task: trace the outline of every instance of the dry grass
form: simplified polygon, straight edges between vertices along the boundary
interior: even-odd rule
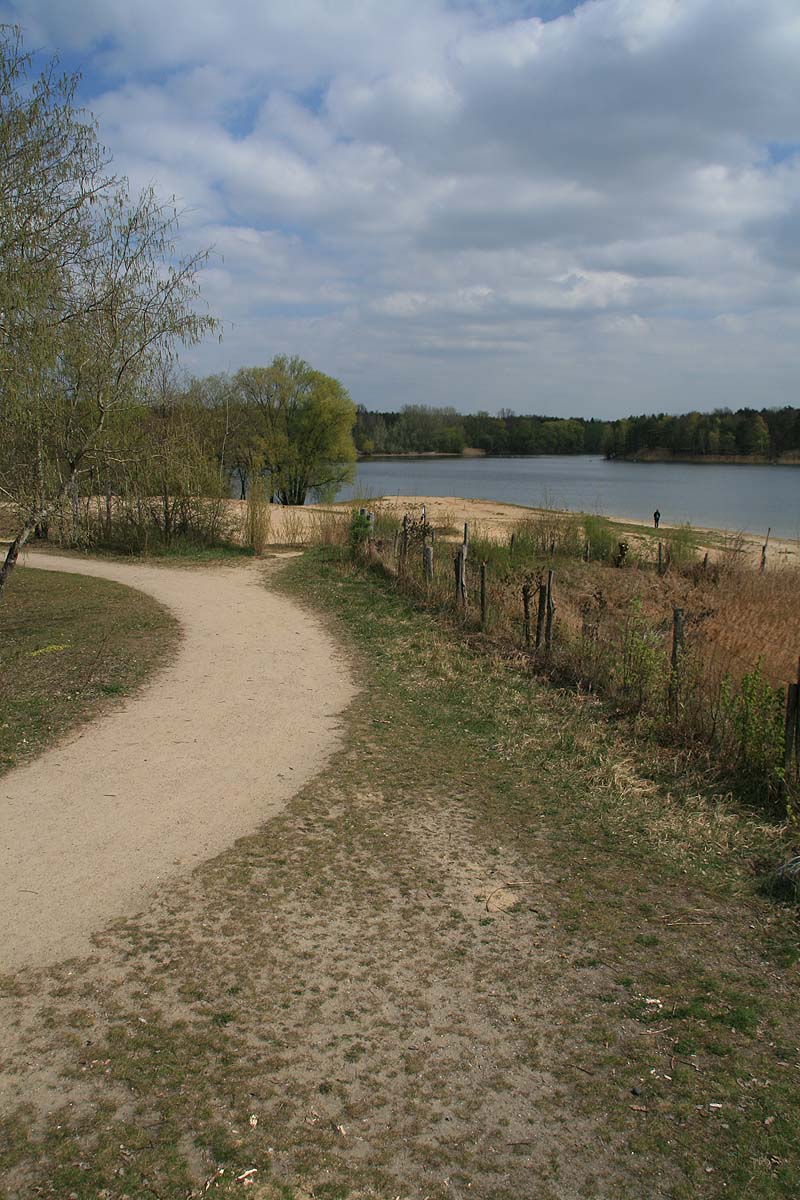
[[[253,480],[246,500],[245,519],[245,544],[257,555],[262,555],[269,541],[271,522],[271,509],[266,497],[266,492],[263,479],[257,475]]]
[[[401,574],[403,587],[431,609],[455,618],[470,637],[479,630],[480,563],[487,563],[488,622],[481,635],[507,655],[529,655],[523,636],[522,584],[531,584],[531,631],[535,640],[538,585],[554,570],[556,611],[552,652],[533,655],[535,669],[598,694],[635,719],[640,731],[651,730],[663,741],[687,748],[730,785],[748,790],[754,799],[773,805],[783,793],[782,688],[795,677],[800,638],[800,571],[774,558],[763,575],[742,556],[739,538],[722,544],[714,560],[697,547],[695,534],[687,528],[671,530],[660,539],[666,571],[657,570],[658,541],[642,532],[621,539],[618,528],[602,518],[552,512],[530,513],[499,540],[495,528],[472,524],[467,564],[468,609],[464,613],[456,603],[452,535],[437,527],[433,581],[424,583],[421,546],[412,540],[406,564],[399,563],[395,536],[401,514],[396,507],[380,520],[383,536],[375,541],[374,554],[389,572]],[[686,638],[677,675],[671,669],[673,610],[685,613]],[[419,509],[409,509],[413,529],[418,529]],[[623,565],[618,565],[621,540],[627,544]]]

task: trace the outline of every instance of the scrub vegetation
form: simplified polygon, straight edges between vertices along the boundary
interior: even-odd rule
[[[166,891],[145,912],[99,935],[93,959],[4,981],[4,1111],[0,1194],[106,1200],[250,1195],[260,1200],[480,1196],[488,1200],[668,1197],[673,1200],[794,1197],[800,1168],[795,1118],[800,1096],[797,1034],[798,934],[795,911],[759,895],[753,863],[780,858],[787,846],[787,830],[673,770],[576,692],[539,683],[523,658],[484,651],[401,590],[394,576],[359,567],[337,546],[289,560],[283,586],[327,618],[352,655],[363,689],[349,712],[343,750],[281,816]]]

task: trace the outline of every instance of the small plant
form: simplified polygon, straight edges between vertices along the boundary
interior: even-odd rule
[[[697,536],[688,523],[663,532],[662,540],[665,545],[666,561],[670,568],[682,572],[694,562],[697,552]]]
[[[370,519],[365,511],[353,510],[351,518],[348,541],[350,551],[353,555],[362,553],[368,542],[370,534]]]
[[[664,670],[664,660],[662,639],[643,617],[641,600],[637,597],[632,604],[624,625],[620,671],[622,692],[628,697],[634,711],[638,713],[658,691],[657,680]]]
[[[583,531],[585,542],[585,558],[589,561],[611,562],[618,550],[619,532],[603,517],[591,514],[584,514],[582,518]]]

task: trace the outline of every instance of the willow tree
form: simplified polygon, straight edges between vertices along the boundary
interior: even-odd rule
[[[355,408],[349,394],[339,381],[312,368],[298,357],[276,356],[268,367],[244,368],[235,375],[235,382],[241,401],[255,412],[254,439],[273,499],[284,505],[303,505],[309,493],[320,499],[332,499],[340,487],[353,479],[356,454],[352,434],[355,418]]]
[[[117,413],[135,401],[156,360],[172,357],[177,345],[195,342],[216,324],[198,310],[197,274],[206,252],[175,260],[176,211],[159,202],[151,189],[132,199],[125,184],[108,178],[92,124],[73,108],[74,80],[55,80],[53,66],[28,88],[29,58],[23,54],[18,33],[6,30],[0,40],[0,433],[0,495],[13,505],[16,521],[14,536],[0,570],[0,594],[24,544],[108,454],[119,454]]]

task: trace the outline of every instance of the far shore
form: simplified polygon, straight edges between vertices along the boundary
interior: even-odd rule
[[[645,451],[636,454],[613,456],[606,461],[642,464],[740,465],[775,466],[800,466],[800,453],[790,452],[774,457],[759,455],[682,455],[660,450]],[[466,447],[460,452],[414,451],[404,452],[358,453],[357,460],[363,462],[402,459],[522,458],[529,459],[558,457],[566,459],[584,457],[605,458],[601,451],[582,451],[575,453],[551,452],[544,451],[526,454],[492,453],[478,448]]]

